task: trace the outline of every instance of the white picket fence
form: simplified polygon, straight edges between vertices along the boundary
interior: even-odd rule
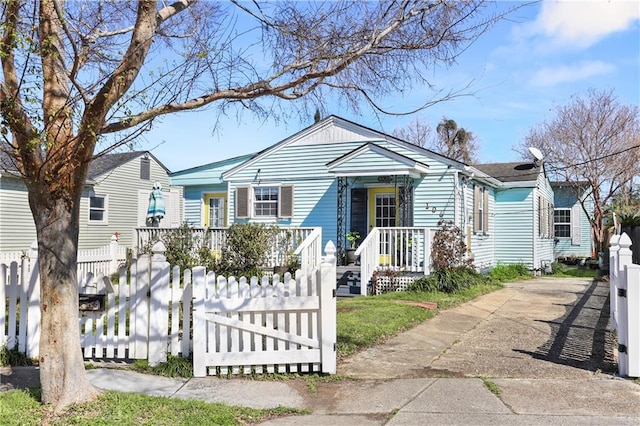
[[[322,263],[307,274],[298,269],[294,278],[287,272],[282,281],[276,274],[271,284],[266,276],[260,283],[256,276],[252,280],[218,277],[211,273],[207,276],[204,268],[195,268],[193,274],[194,314],[193,318],[194,334],[193,360],[195,377],[220,374],[277,373],[317,372],[336,373],[336,297],[335,293],[336,277],[336,267],[335,246],[330,241],[325,249],[327,255]]]
[[[336,313],[335,297],[336,279],[335,248],[331,242],[326,247],[327,256],[322,263],[307,274],[297,271],[295,279],[288,274],[281,280],[278,275],[262,280],[259,285],[256,277],[249,280],[219,277],[201,267],[181,272],[176,266],[172,271],[164,256],[165,246],[160,242],[153,247],[153,252],[132,260],[130,270],[120,267],[118,283],[112,283],[108,275],[89,273],[81,277],[79,285],[80,301],[86,309],[79,309],[79,329],[83,354],[86,359],[148,359],[151,366],[167,360],[167,354],[187,357],[193,353],[195,371],[200,375],[210,373],[313,371],[335,373]],[[15,348],[33,358],[38,357],[40,320],[39,285],[36,259],[25,259],[20,263],[0,264],[0,345]]]
[[[96,248],[81,250],[78,251],[77,265],[78,267],[78,276],[85,276],[87,273],[109,275],[118,271],[119,267],[126,262],[127,254],[127,247],[119,245],[117,236],[113,235],[110,240],[110,243],[104,246]],[[20,268],[22,259],[30,260],[37,258],[37,243],[35,240],[28,250],[11,252],[0,252],[0,263],[9,264],[15,261]]]
[[[627,233],[610,237],[610,326],[617,331],[618,341],[618,368],[620,376],[640,377],[640,265],[632,264],[631,240]]]

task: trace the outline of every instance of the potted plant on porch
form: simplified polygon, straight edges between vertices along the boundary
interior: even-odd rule
[[[358,257],[355,254],[356,249],[357,249],[360,237],[360,232],[352,230],[345,235],[347,240],[349,241],[349,248],[346,249],[346,264],[354,264]]]

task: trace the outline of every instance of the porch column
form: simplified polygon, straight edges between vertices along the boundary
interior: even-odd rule
[[[339,262],[344,261],[345,255],[344,239],[347,231],[346,228],[347,200],[347,196],[348,182],[346,177],[338,177],[337,180],[337,224],[336,247],[336,256]]]

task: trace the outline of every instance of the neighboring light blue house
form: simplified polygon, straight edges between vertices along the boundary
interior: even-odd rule
[[[556,243],[555,252],[555,258],[583,258],[594,257],[594,247],[589,218],[580,204],[578,195],[583,201],[588,212],[592,212],[594,207],[593,198],[588,196],[587,183],[579,184],[567,182],[551,182],[554,192],[554,223]]]
[[[223,227],[239,222],[275,223],[280,227],[322,227],[324,243],[332,239],[342,254],[347,246],[346,233],[355,230],[361,234],[361,243],[372,230],[400,227],[422,232],[426,228],[436,229],[440,220],[452,221],[462,229],[466,243],[477,266],[482,269],[504,262],[523,262],[534,268],[553,260],[553,193],[542,166],[492,176],[484,167],[467,165],[377,131],[335,116],[331,116],[258,153],[200,166],[171,174],[171,184],[184,187],[184,220],[196,227]],[[386,241],[379,244],[394,245],[395,241]],[[520,180],[515,181],[510,177],[518,174]]]
[[[174,185],[183,187],[184,205],[184,220],[192,226],[210,228],[223,228],[234,222],[228,213],[228,184],[222,178],[223,173],[233,168],[252,158],[256,154],[250,154],[196,167],[173,173],[170,178]]]

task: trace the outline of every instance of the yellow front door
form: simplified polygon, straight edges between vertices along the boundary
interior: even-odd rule
[[[397,193],[395,187],[378,187],[369,189],[368,197],[369,201],[369,228],[378,227],[395,227],[398,222]],[[392,246],[391,241],[387,241],[382,233],[380,243],[380,260],[381,264],[389,264],[391,260],[391,254]]]
[[[226,218],[226,193],[211,193],[209,194],[205,194],[204,199],[204,228],[220,228],[225,227],[227,223]]]

